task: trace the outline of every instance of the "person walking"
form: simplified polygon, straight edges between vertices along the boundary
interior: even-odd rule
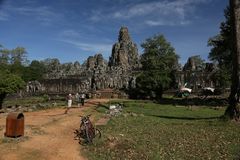
[[[83,105],[84,107],[85,99],[85,94],[83,92],[80,97],[82,107]]]
[[[78,107],[80,107],[80,96],[77,92],[75,96],[75,97],[77,104]]]
[[[65,112],[66,115],[68,112],[68,111],[72,105],[72,98],[73,98],[71,94],[70,93],[67,97],[67,108]]]

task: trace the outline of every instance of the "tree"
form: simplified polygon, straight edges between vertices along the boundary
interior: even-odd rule
[[[46,66],[47,72],[58,71],[59,71],[61,65],[60,61],[56,58],[54,58],[50,59],[52,58],[48,58],[44,60],[43,60],[42,64],[43,62],[44,66]]]
[[[231,38],[232,36],[232,50],[233,48],[232,61],[233,66],[232,75],[232,79],[231,92],[229,96],[229,105],[225,112],[225,117],[227,117],[231,119],[234,119],[239,120],[240,116],[240,111],[239,107],[238,102],[239,93],[238,93],[240,86],[239,78],[240,74],[240,28],[240,1],[238,0],[230,0],[230,13],[231,17],[230,20],[232,27]]]
[[[215,87],[225,88],[229,88],[227,87],[231,86],[231,79],[230,72],[229,68],[225,68],[225,67],[223,68],[219,68],[214,72],[213,73],[211,76],[211,80],[215,83],[213,84],[217,84],[219,85]]]
[[[178,56],[175,52],[175,50],[171,45],[165,38],[163,35],[156,35],[151,38],[146,39],[146,41],[141,45],[144,49],[144,53],[141,57],[142,71],[136,80],[136,88],[139,94],[143,95],[144,97],[148,96],[151,98],[161,98],[164,89],[168,88],[170,83],[171,83],[172,77],[174,71],[178,65]]]
[[[208,44],[208,46],[211,46],[212,48],[209,54],[209,59],[213,61],[217,62],[219,69],[214,76],[214,79],[218,79],[221,85],[221,86],[228,87],[231,81],[232,63],[232,56],[233,50],[232,41],[232,37],[231,32],[232,34],[232,28],[230,12],[230,7],[227,7],[224,11],[225,18],[226,20],[220,24],[220,33],[217,35],[209,39]]]
[[[21,47],[16,47],[16,48],[11,50],[10,53],[11,53],[10,64],[10,68],[9,66],[11,73],[12,73],[17,75],[21,77],[26,73],[24,73],[25,71],[25,66],[23,66],[27,64],[27,60],[26,56],[27,52],[25,48]]]
[[[26,52],[25,48],[21,47],[18,47],[12,50],[9,50],[0,45],[0,92],[0,110],[2,107],[2,105],[5,98],[7,94],[13,93],[24,87],[25,83],[21,77],[21,76],[25,74],[24,71],[25,67],[22,65],[27,62],[26,55],[27,52]]]
[[[40,80],[42,79],[45,72],[46,72],[46,68],[44,64],[43,63],[36,60],[33,60],[29,66],[25,67],[24,71],[25,70],[23,77],[22,77],[25,82],[35,80]]]
[[[2,105],[5,98],[7,94],[12,93],[13,93],[24,87],[25,83],[21,78],[21,77],[18,76],[10,73],[11,72],[5,71],[0,71],[0,110],[2,107]]]
[[[9,63],[9,58],[10,60],[9,54],[10,56],[10,50],[3,48],[4,49],[0,49],[0,64],[1,66],[6,65],[10,64]]]
[[[20,64],[22,65],[27,63],[27,57],[26,59],[27,52],[25,48],[23,47],[16,47],[15,49],[11,50],[11,64]]]
[[[9,60],[10,50],[9,50],[5,48],[1,45],[0,46],[0,70],[7,70],[9,67]]]

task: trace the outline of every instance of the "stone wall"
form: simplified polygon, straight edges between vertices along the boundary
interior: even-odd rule
[[[202,88],[207,87],[212,87],[214,88],[218,85],[212,80],[212,76],[217,70],[216,66],[215,66],[211,63],[204,63],[200,66],[197,65],[197,64],[192,57],[189,57],[188,61],[187,62],[184,66],[182,70],[177,71],[175,76],[176,78],[176,84],[177,84],[179,88],[187,84],[187,88],[188,87],[193,89],[193,91],[197,91]]]
[[[55,65],[48,64],[50,69],[43,80],[39,83],[41,87],[40,87],[39,91],[50,94],[56,94],[84,92],[94,92],[98,90],[103,90],[108,88],[115,89],[122,89],[126,88],[135,87],[135,77],[134,70],[138,69],[140,65],[138,52],[136,44],[131,40],[130,36],[126,27],[121,27],[118,38],[118,42],[113,45],[112,52],[110,57],[108,61],[103,58],[102,54],[99,53],[93,56],[89,56],[85,62],[81,66],[78,62],[73,63],[69,63],[61,64],[56,60],[52,62]],[[32,92],[32,90],[28,90],[28,92]],[[36,92],[36,90],[33,91]]]
[[[85,62],[81,65],[79,62],[71,63],[60,64],[58,60],[54,59],[49,62],[47,68],[49,69],[45,77],[40,83],[36,82],[29,82],[27,88],[27,92],[33,93],[40,92],[50,94],[66,94],[70,93],[74,94],[78,92],[93,93],[100,90],[110,89],[117,90],[124,89],[135,88],[136,75],[141,67],[139,57],[137,46],[131,39],[127,27],[121,27],[118,37],[118,41],[113,45],[111,55],[108,61],[103,58],[102,54],[98,53],[93,56],[89,56]],[[196,56],[195,56],[189,58],[188,62],[185,65],[182,70],[177,71],[175,76],[176,80],[176,83],[179,87],[184,85],[186,83],[194,89],[198,89],[200,87],[214,87],[215,85],[211,80],[211,76],[214,72],[214,66],[207,62],[204,69],[195,62]]]

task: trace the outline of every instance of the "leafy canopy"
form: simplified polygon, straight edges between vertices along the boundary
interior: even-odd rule
[[[25,81],[40,80],[42,79],[45,72],[46,72],[46,68],[44,64],[42,62],[35,60],[33,60],[29,66],[25,67],[25,75],[24,73],[23,78]]]
[[[168,88],[170,83],[171,83],[171,75],[178,65],[178,60],[179,56],[175,53],[175,50],[171,45],[165,38],[163,35],[156,35],[152,37],[147,39],[146,40],[141,46],[144,48],[144,52],[141,57],[142,71],[136,80],[136,86],[140,94],[144,96],[149,96],[152,98],[161,98],[163,90],[163,89]]]
[[[225,21],[221,23],[220,28],[220,33],[217,35],[209,39],[208,44],[208,46],[212,47],[210,52],[209,55],[209,59],[218,63],[219,69],[213,78],[220,81],[220,85],[225,87],[229,86],[231,80],[232,62],[232,55],[233,51],[232,44],[232,39],[231,35],[232,29],[230,12],[230,8],[228,7],[227,7],[224,12],[225,17]]]
[[[0,71],[0,94],[6,94],[13,93],[24,87],[25,83],[19,76],[12,74],[7,71]]]

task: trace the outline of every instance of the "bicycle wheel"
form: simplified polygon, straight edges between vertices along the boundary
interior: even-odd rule
[[[86,137],[87,143],[92,143],[93,135],[87,125],[86,127],[86,131],[85,129],[86,133]]]
[[[81,124],[79,130],[80,131],[79,135],[82,139],[86,139],[86,126],[83,124]]]
[[[75,135],[74,139],[79,139],[80,137],[80,131],[76,129],[74,132]]]
[[[77,142],[80,144],[82,144],[81,137],[82,139],[82,132],[79,130],[75,130],[74,132],[75,136],[74,139],[79,141]]]

